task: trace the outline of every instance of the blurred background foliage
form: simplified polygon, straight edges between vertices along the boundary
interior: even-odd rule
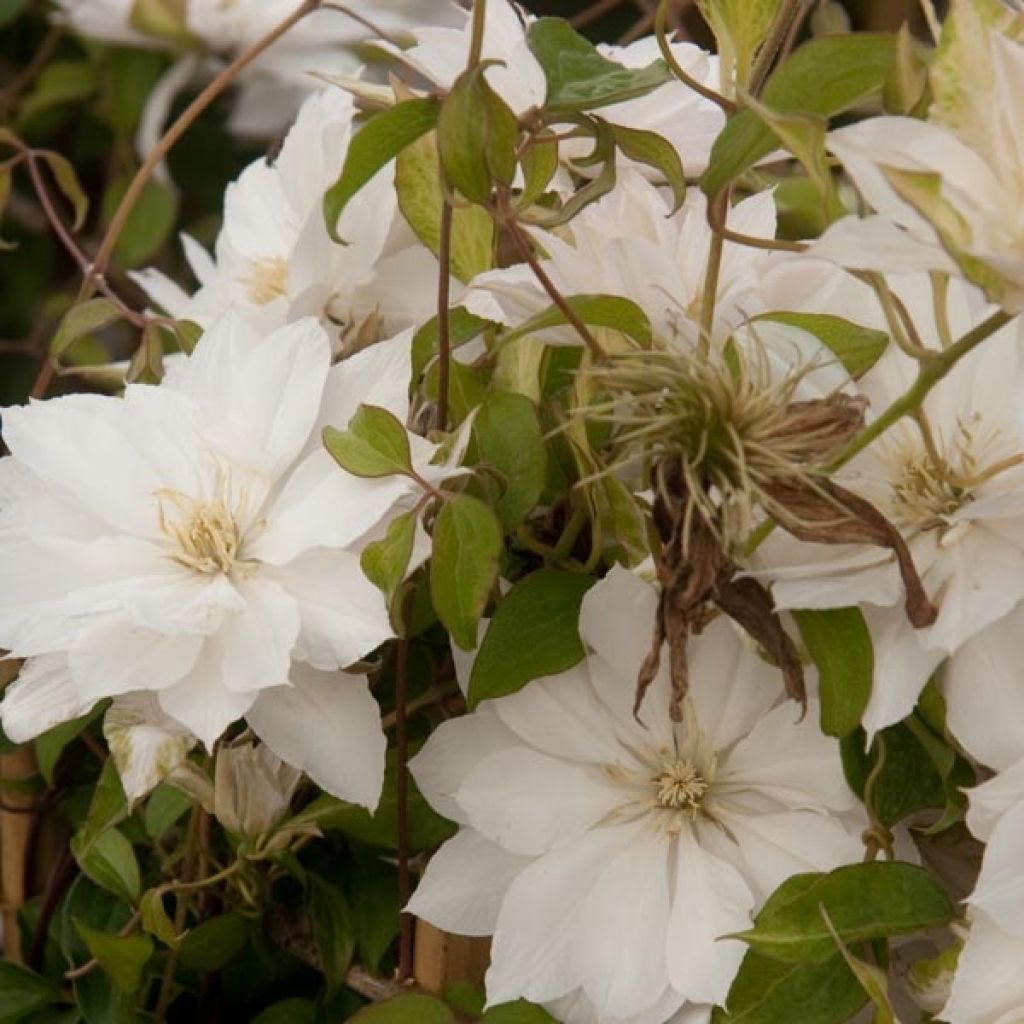
[[[94,252],[106,221],[138,163],[133,141],[147,96],[172,58],[164,53],[109,46],[75,37],[50,21],[47,0],[0,0],[0,123],[33,147],[52,149],[66,156],[76,168],[89,202],[88,218],[79,239],[84,255]],[[131,305],[144,306],[144,298],[126,272],[155,263],[184,283],[190,281],[175,234],[184,229],[208,246],[216,236],[225,186],[249,162],[274,148],[274,141],[233,138],[224,128],[231,101],[225,97],[206,112],[173,150],[169,162],[171,184],[152,181],[120,241],[109,276],[110,285]],[[80,278],[78,268],[52,233],[23,167],[10,172],[6,165],[13,153],[0,148],[0,241],[0,405],[20,401],[28,394],[61,316],[75,296]],[[650,32],[657,0],[528,0],[526,6],[538,13],[568,17],[595,41],[628,41]],[[893,29],[906,20],[921,30],[917,0],[825,0],[814,13],[817,29]],[[129,356],[137,339],[129,327],[104,331],[104,340],[83,337],[62,357],[68,365],[87,365]],[[692,0],[682,0],[673,16],[682,34],[709,48],[713,43]],[[58,379],[54,389],[88,386],[88,376]],[[430,7],[448,0],[422,0],[424,22],[430,22]],[[71,209],[58,196],[54,201],[66,221]],[[175,110],[183,109],[190,96],[179,97]]]

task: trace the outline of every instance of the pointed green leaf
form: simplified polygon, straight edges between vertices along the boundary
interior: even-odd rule
[[[584,324],[618,331],[630,337],[646,348],[652,344],[652,329],[646,313],[633,301],[622,297],[603,294],[565,296],[566,302]],[[565,313],[555,304],[535,315],[502,337],[503,343],[507,344],[518,338],[568,323]]]
[[[29,1015],[52,1006],[60,1000],[60,990],[54,983],[22,966],[6,960],[0,960],[0,1022],[12,1022],[21,1021]]]
[[[142,894],[139,906],[141,923],[144,930],[157,938],[169,947],[175,947],[178,942],[178,936],[165,907],[163,897],[158,889],[151,889]]]
[[[139,900],[141,885],[139,866],[131,843],[117,828],[110,828],[100,834],[87,846],[82,845],[79,834],[72,842],[72,850],[84,873],[97,884],[123,899],[134,904]]]
[[[673,193],[673,205],[670,213],[674,213],[681,208],[685,200],[687,187],[684,169],[676,148],[663,137],[653,131],[630,128],[615,124],[610,124],[610,128],[619,149],[625,156],[634,161],[650,167],[662,175]]]
[[[327,998],[331,997],[343,984],[355,950],[354,925],[350,908],[342,892],[311,872],[307,877],[307,909],[310,919],[321,968],[326,980]]]
[[[141,986],[143,971],[154,951],[153,942],[146,936],[138,934],[122,937],[97,930],[76,919],[73,924],[92,955],[111,978],[118,989],[130,993],[137,992]]]
[[[418,516],[415,509],[394,518],[388,525],[385,537],[380,540],[367,544],[360,558],[361,567],[367,578],[383,592],[390,605],[407,571],[412,553]]]
[[[101,329],[122,318],[121,310],[112,300],[105,298],[94,298],[74,306],[64,316],[50,344],[51,355],[57,358],[79,339]]]
[[[443,504],[434,524],[430,580],[431,596],[439,618],[461,649],[470,650],[476,648],[477,626],[491,593],[497,582],[503,545],[503,532],[495,513],[484,503],[468,495],[453,495]]]
[[[769,312],[753,318],[754,323],[760,320],[766,320],[798,328],[813,335],[834,354],[849,374],[856,379],[871,369],[886,350],[890,339],[885,332],[864,327],[843,318],[828,314],[781,312]]]
[[[60,190],[72,206],[74,213],[72,228],[76,232],[84,225],[89,209],[89,199],[80,182],[74,167],[69,160],[59,153],[52,151],[37,151],[37,155],[47,163]]]
[[[325,194],[323,204],[326,225],[331,237],[338,242],[343,241],[337,233],[338,220],[349,202],[374,176],[384,166],[404,149],[436,126],[440,107],[439,101],[432,98],[418,98],[400,102],[373,116],[354,136],[349,146],[341,173],[337,181]]]
[[[456,1024],[455,1017],[451,1010],[441,1001],[425,995],[402,995],[368,1006],[350,1018],[352,1024]]]
[[[327,450],[343,469],[357,476],[372,478],[412,473],[410,444],[405,428],[391,412],[380,407],[361,404],[344,431],[327,426],[323,432],[323,442]]]
[[[588,576],[551,569],[540,569],[517,582],[496,607],[473,665],[469,686],[468,703],[472,709],[483,700],[507,695],[516,692],[532,680],[567,670],[584,658],[584,650],[578,629],[579,613],[583,598],[595,580]]]

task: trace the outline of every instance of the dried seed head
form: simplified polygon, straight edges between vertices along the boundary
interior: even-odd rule
[[[756,345],[741,358],[733,346],[716,359],[702,359],[683,353],[645,352],[618,357],[593,372],[610,399],[585,411],[591,418],[611,423],[616,430],[613,440],[627,462],[649,452],[679,460],[690,500],[727,550],[745,538],[764,513],[785,524],[794,514],[773,496],[773,484],[800,482],[813,486],[813,479],[863,424],[865,401],[837,392],[821,399],[805,400],[795,397],[813,365],[797,368],[779,380],[764,349]]]

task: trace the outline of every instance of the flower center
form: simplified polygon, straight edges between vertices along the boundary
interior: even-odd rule
[[[163,490],[156,495],[160,501],[159,522],[161,530],[174,546],[170,556],[172,560],[195,571],[206,574],[229,573],[237,567],[250,567],[254,564],[240,559],[242,538],[233,513],[222,499],[206,502],[197,500],[175,491]],[[171,506],[178,515],[174,518],[169,518],[165,503]]]
[[[288,285],[288,263],[283,259],[272,258],[251,262],[248,274],[240,280],[246,287],[249,300],[257,305],[265,305],[273,300],[286,294]]]
[[[939,471],[931,457],[923,453],[919,456],[906,459],[901,466],[899,474],[892,484],[892,501],[894,518],[905,524],[926,529],[943,525],[947,518],[970,500],[970,493],[964,489],[955,485],[953,481]]]
[[[691,761],[677,758],[662,761],[660,773],[653,778],[656,791],[656,799],[659,806],[666,809],[689,811],[692,815],[696,814],[709,787],[708,783],[697,770]]]

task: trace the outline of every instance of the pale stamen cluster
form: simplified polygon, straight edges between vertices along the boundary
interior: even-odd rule
[[[252,262],[248,274],[239,280],[245,286],[249,300],[256,305],[265,305],[278,298],[287,294],[289,269],[287,261],[279,258],[270,258]]]

